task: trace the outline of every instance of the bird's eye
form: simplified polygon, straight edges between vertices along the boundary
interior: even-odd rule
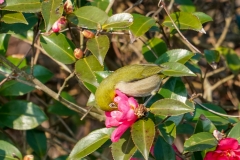
[[[111,108],[117,108],[117,105],[114,103],[110,103],[109,106]]]

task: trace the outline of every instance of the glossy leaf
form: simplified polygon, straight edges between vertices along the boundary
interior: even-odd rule
[[[198,73],[201,74],[201,72],[202,74],[201,69],[198,64],[191,62],[186,62],[185,65],[187,67],[194,73]]]
[[[132,125],[131,132],[132,139],[134,143],[140,152],[141,152],[145,159],[148,159],[148,157],[150,150],[151,146],[152,146],[155,134],[155,126],[152,120],[150,118],[146,120],[143,120],[145,119],[139,120]]]
[[[210,66],[212,66],[215,70],[216,68],[216,63],[218,63],[220,59],[220,53],[216,50],[204,50],[204,54],[206,59]]]
[[[47,108],[48,112],[62,116],[70,116],[76,114],[76,112],[68,108],[64,105],[58,101],[54,101],[54,103]],[[62,92],[61,94],[61,98],[62,97],[69,101],[73,103],[75,103],[75,99],[70,95],[68,95],[70,94],[66,92]]]
[[[178,62],[184,64],[193,56],[194,56],[194,53],[191,52],[187,50],[183,49],[172,49],[174,50],[170,50],[161,55],[156,61],[155,63],[157,64],[161,64],[167,62]]]
[[[164,139],[168,144],[172,145],[174,140],[176,137],[176,126],[174,122],[170,121],[166,121],[165,123],[159,125],[158,128],[160,132],[160,133]]]
[[[26,59],[23,59],[23,60],[19,58],[11,57],[13,56],[8,56],[7,59],[9,61],[16,66],[18,66],[18,68],[22,68],[27,66],[27,62]],[[21,63],[19,66],[20,61]]]
[[[159,93],[160,94],[165,98],[169,98],[178,100],[184,103],[187,99],[187,92],[184,84],[181,79],[182,78],[175,77],[171,77],[166,81],[168,82],[165,82],[163,86],[160,88]]]
[[[191,120],[196,121],[197,121],[201,114],[202,114],[212,122],[213,124],[217,126],[221,125],[225,125],[229,123],[229,122],[227,117],[220,116],[216,114],[212,113],[198,105],[196,105],[195,113],[193,119]],[[206,107],[207,107],[207,108],[219,113],[226,114],[226,112],[220,107],[213,104],[207,103],[203,103],[202,105]]]
[[[150,112],[157,115],[172,116],[179,115],[190,112],[194,111],[194,109],[179,101],[174,99],[164,98],[166,99],[163,99],[159,100],[152,104],[152,106],[150,108]]]
[[[213,19],[208,15],[202,12],[193,12],[195,13],[191,13],[196,16],[197,16],[200,21],[202,24],[210,21],[213,21]]]
[[[113,130],[112,128],[101,128],[103,129],[99,129],[92,132],[85,137],[80,140],[74,147],[69,156],[69,159],[80,159],[90,154],[96,150],[103,145],[106,141],[110,139],[110,136]]]
[[[19,23],[21,23],[28,24],[28,23],[22,13],[18,12],[4,11],[3,12],[1,20],[2,21],[8,24]]]
[[[130,26],[131,24],[132,26],[133,20],[133,16],[131,14],[127,13],[117,13],[119,14],[115,14],[107,19],[102,26],[102,29],[108,29],[121,28],[125,28]]]
[[[97,59],[102,66],[103,66],[104,60],[105,57],[107,53],[109,48],[109,44],[110,44],[108,36],[105,35],[99,36],[88,40],[87,43],[87,50],[88,48]]]
[[[175,160],[175,153],[171,145],[170,145],[160,136],[158,136],[158,138],[155,144],[154,149],[154,156],[156,160]]]
[[[112,155],[114,159],[119,160],[129,160],[137,150],[137,149],[132,140],[129,130],[127,130],[121,137],[118,142],[116,142],[112,143],[111,148]]]
[[[88,57],[78,60],[75,65],[75,70],[77,75],[80,80],[91,84],[95,86],[98,86],[99,84],[97,81],[96,77],[94,73],[94,71],[101,71],[103,70],[103,66],[101,66],[97,59],[93,56],[88,56]]]
[[[190,13],[184,12],[175,12],[170,15],[177,27],[182,30],[185,29],[190,29],[195,30],[201,33],[205,33],[205,31],[204,31],[201,23],[199,19],[194,15]],[[163,25],[172,29],[175,29],[169,17],[166,17],[163,23],[162,23]]]
[[[27,24],[19,23],[12,24],[8,24],[1,22],[0,23],[1,27],[0,28],[0,33],[11,33],[20,35],[23,38],[27,38],[29,32],[30,32],[29,30],[36,24],[38,19],[37,18],[35,14],[24,14],[24,16],[28,23],[28,26]]]
[[[214,130],[218,130],[217,129],[211,121],[203,115],[202,114],[199,118],[199,119],[196,124],[194,134],[202,132],[208,132],[213,133]]]
[[[240,58],[236,53],[235,51],[229,48],[220,48],[218,49],[221,54],[223,54],[226,60],[227,64],[229,68],[234,74],[238,74],[240,71]]]
[[[13,100],[15,101],[11,101],[3,105],[1,109],[0,107],[0,123],[8,127],[18,130],[25,130],[32,129],[36,127],[46,120],[47,120],[47,118],[43,111],[36,105],[30,102],[23,101],[17,100]]]
[[[83,84],[90,92],[95,94],[95,93],[97,89],[97,87],[87,82],[83,81]]]
[[[144,44],[142,48],[142,52],[144,56],[145,59],[149,62],[155,62],[159,56],[160,56],[167,51],[167,47],[166,43],[161,39],[159,38],[153,38],[151,39]],[[151,50],[149,48],[150,46]]]
[[[190,152],[201,151],[215,147],[218,143],[218,141],[216,139],[212,134],[213,133],[205,132],[202,132],[195,134],[190,137],[190,138],[185,141],[184,146],[184,150],[185,152],[188,151]]]
[[[41,8],[41,1],[39,0],[20,0],[22,1],[18,0],[8,0],[5,7],[1,8],[3,10],[15,11],[20,12],[25,12],[32,13],[39,12]]]
[[[163,70],[162,73],[167,76],[179,77],[184,76],[195,76],[195,74],[187,68],[187,67],[180,63],[176,62],[165,62],[167,63],[163,63],[161,66],[165,67],[166,69]]]
[[[1,86],[0,91],[0,95],[9,96],[16,96],[23,95],[30,92],[36,88],[33,87],[28,85],[14,80],[11,80],[6,82]],[[33,73],[34,77],[41,81],[43,83],[47,82],[53,75],[50,71],[42,66],[36,65],[35,67],[34,65]],[[28,67],[24,70],[28,73],[30,73],[30,67]]]
[[[47,1],[43,1],[42,4],[41,8],[42,12],[41,11],[44,20],[46,32],[48,32],[51,28],[52,26],[55,22],[56,21],[60,18],[63,12],[63,4],[62,0],[49,0]]]
[[[1,140],[0,141],[0,159],[3,160],[17,160],[22,159],[22,155],[20,151],[14,146],[8,142]]]
[[[73,54],[75,47],[73,43],[64,35],[60,33],[58,34],[53,33],[49,36],[43,36],[43,34],[40,38],[40,41],[43,48],[48,54],[50,57],[56,60],[66,64],[70,64],[75,62],[75,58]]]
[[[86,4],[89,5],[94,6],[99,8],[100,9],[104,11],[106,10],[109,4],[109,1],[107,0],[93,0],[95,1],[90,1]],[[108,14],[109,15],[111,16],[112,14],[112,10],[111,8]]]
[[[184,115],[182,114],[183,115],[172,116],[168,118],[167,117],[167,116],[158,115],[154,115],[155,119],[155,124],[163,123],[161,122],[166,118],[167,118],[166,122],[169,121],[174,122],[176,126],[177,125],[178,125],[182,122],[183,118]]]
[[[109,75],[113,73],[114,72],[108,71],[97,71],[95,72],[94,72],[96,76],[98,83],[102,83],[100,82],[109,76]]]
[[[134,21],[132,25],[130,27],[131,32],[137,37],[141,36],[147,32],[151,27],[155,25],[155,20],[152,18],[148,17],[138,14],[132,14],[133,16]]]
[[[8,47],[8,43],[10,38],[10,35],[8,34],[0,34],[0,53],[1,55],[5,55]]]
[[[194,128],[191,124],[185,123],[181,123],[183,124],[179,124],[177,127],[177,134],[189,134],[190,135],[194,133]]]
[[[235,124],[233,128],[232,128],[228,134],[227,138],[228,137],[229,137],[237,139],[240,144],[240,133],[239,135],[240,131],[240,122],[239,122]]]
[[[29,130],[26,132],[26,136],[27,142],[34,151],[39,157],[44,157],[47,151],[47,139],[45,133],[45,132],[38,130]]]
[[[194,12],[196,9],[193,2],[190,0],[175,0],[175,3],[179,4],[179,7],[178,7],[181,11],[186,12]]]
[[[101,25],[108,19],[108,15],[102,10],[94,6],[85,6],[78,9],[72,14],[68,15],[67,19],[71,22],[80,27],[82,27],[90,29],[97,29],[99,28],[99,24]]]

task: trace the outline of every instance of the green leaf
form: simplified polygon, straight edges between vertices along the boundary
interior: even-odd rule
[[[85,6],[78,9],[72,14],[68,15],[67,19],[71,22],[80,27],[82,27],[90,29],[97,29],[99,28],[99,24],[102,25],[108,19],[108,15],[105,12],[98,8],[93,6]]]
[[[113,130],[112,128],[101,128],[103,129],[99,129],[92,132],[85,137],[80,140],[74,147],[70,154],[68,159],[80,159],[90,154],[96,150],[100,147],[109,139],[110,139],[110,136]]]
[[[121,137],[118,141],[119,142],[116,142],[112,143],[111,148],[112,155],[114,159],[119,160],[129,160],[137,150],[137,149],[132,140],[129,130],[127,130]]]
[[[229,137],[237,139],[240,144],[240,133],[239,135],[240,131],[240,122],[239,122],[235,124],[233,128],[232,128],[228,134],[227,138],[228,137]]]
[[[160,133],[164,139],[168,144],[172,145],[174,140],[176,137],[176,126],[174,122],[170,121],[166,121],[165,123],[159,125],[158,128],[160,132]]]
[[[189,134],[190,135],[194,133],[194,127],[192,125],[187,123],[182,123],[184,124],[179,124],[177,127],[177,134]]]
[[[20,23],[8,24],[1,22],[0,23],[1,27],[0,28],[0,33],[4,33],[17,34],[21,36],[22,38],[26,38],[28,37],[28,33],[32,32],[29,30],[37,23],[38,19],[36,15],[34,14],[24,14],[25,17],[27,21],[28,25],[26,24]]]
[[[204,50],[204,54],[206,59],[210,66],[212,66],[215,70],[216,68],[216,63],[218,63],[220,59],[220,53],[216,50]]]
[[[162,73],[167,76],[179,77],[184,76],[197,76],[185,66],[183,64],[176,62],[167,62],[160,65],[164,67],[167,68],[163,70]]]
[[[148,159],[148,157],[150,150],[151,146],[152,146],[155,134],[155,126],[152,120],[150,118],[146,120],[143,119],[139,120],[132,125],[131,132],[132,139],[134,143],[140,152],[141,152],[145,159]]]
[[[81,80],[97,87],[100,84],[97,81],[96,77],[94,73],[94,71],[102,71],[103,69],[103,68],[98,61],[94,56],[88,56],[88,57],[78,60],[75,65],[75,70],[78,77]]]
[[[186,62],[185,66],[189,68],[193,73],[197,73],[201,74],[201,69],[198,64],[191,62]]]
[[[12,140],[11,140],[9,136],[6,132],[0,131],[0,140],[2,140],[8,142],[12,144],[14,144]],[[3,127],[4,127],[4,126],[3,125]],[[2,127],[1,126],[1,128],[2,128]]]
[[[17,130],[25,130],[32,129],[36,127],[46,120],[47,120],[47,118],[43,111],[36,105],[30,102],[28,102],[17,100],[13,100],[15,101],[10,101],[2,106],[0,109],[0,123],[1,123],[6,126]]]
[[[47,1],[43,1],[42,3],[42,7],[41,5],[42,13],[41,11],[45,24],[46,33],[47,32],[51,29],[52,25],[60,18],[63,12],[63,4],[62,0],[49,0]]]
[[[128,27],[133,24],[133,16],[131,14],[127,13],[120,13],[116,14],[110,17],[106,20],[102,26],[102,29],[111,29],[118,28],[116,29],[120,28],[124,28]]]
[[[214,130],[218,130],[217,129],[211,121],[203,115],[202,114],[199,118],[199,119],[196,124],[194,134],[202,132],[208,132],[213,133]]]
[[[93,0],[95,1],[91,1],[86,4],[88,5],[98,7],[100,9],[104,11],[106,10],[109,4],[109,1],[107,0]],[[111,8],[108,14],[108,15],[112,15],[112,10]]]
[[[45,133],[45,132],[38,130],[28,130],[26,133],[26,137],[27,141],[30,146],[38,156],[43,158],[45,155],[47,151],[47,139]]]
[[[15,80],[11,80],[6,82],[1,86],[0,91],[0,95],[7,96],[16,96],[23,95],[30,92],[35,89],[35,88],[26,84],[19,82]],[[43,83],[47,82],[53,75],[50,71],[42,66],[38,65],[36,65],[35,67],[34,65],[33,73],[34,77],[41,81]],[[29,67],[28,67],[24,70],[28,73],[30,73],[31,68]],[[24,79],[23,79],[23,80],[27,81]]]
[[[62,116],[70,116],[76,114],[76,112],[72,110],[71,110],[64,105],[58,101],[54,101],[54,103],[47,108],[48,112]],[[66,92],[62,92],[61,94],[61,98],[62,97],[69,101],[73,103],[76,103],[74,98]]]
[[[8,47],[8,43],[10,38],[10,35],[8,34],[0,34],[0,53],[1,55],[5,55]]]
[[[226,60],[227,64],[229,68],[234,74],[238,74],[240,71],[240,58],[236,53],[235,51],[229,48],[220,48],[218,49],[221,54],[223,54]]]
[[[227,117],[220,116],[216,114],[212,113],[209,111],[205,109],[198,105],[196,105],[195,112],[194,116],[192,120],[195,121],[197,121],[200,116],[201,116],[201,114],[203,115],[211,121],[214,125],[219,126],[225,125],[229,123],[229,121]],[[207,103],[203,103],[202,105],[216,112],[223,114],[227,114],[222,108],[213,104]]]
[[[95,93],[97,89],[97,87],[87,82],[84,81],[82,82],[83,84],[90,92],[95,94]]]
[[[108,77],[111,73],[114,73],[111,71],[98,71],[94,72],[96,76],[98,83],[101,83],[101,81]]]
[[[195,13],[191,13],[196,16],[197,16],[200,21],[202,24],[210,21],[213,21],[213,19],[208,15],[202,12],[193,12]]]
[[[184,103],[187,99],[187,92],[184,84],[181,79],[182,78],[175,77],[171,77],[166,81],[168,82],[165,82],[163,86],[160,88],[159,93],[160,94],[165,98],[169,98],[178,100]]]
[[[104,59],[107,53],[109,48],[109,44],[110,44],[108,36],[104,35],[100,36],[99,36],[88,40],[87,43],[87,49],[89,49],[92,53],[98,60],[101,65],[102,65],[103,67]]]
[[[188,151],[190,152],[201,151],[215,147],[218,143],[218,142],[214,136],[213,137],[212,133],[206,132],[200,132],[202,133],[198,133],[193,135],[188,139],[185,141],[184,146],[184,150],[185,152]]]
[[[133,15],[133,19],[134,19],[133,23],[130,27],[131,32],[137,37],[141,36],[147,32],[152,26],[156,25],[155,22],[156,21],[152,18],[148,17],[138,14],[131,14]]]
[[[41,9],[41,1],[39,0],[8,0],[5,7],[1,8],[3,10],[15,11],[20,12],[25,12],[32,13],[39,12]]]
[[[179,115],[190,112],[194,111],[194,109],[179,101],[174,99],[164,98],[166,99],[163,99],[159,100],[152,104],[152,106],[150,108],[150,112],[157,115],[172,116]]]
[[[27,64],[26,59],[23,59],[23,60],[19,58],[11,57],[13,56],[8,56],[7,59],[8,60],[16,66],[19,65],[18,68],[22,68],[27,66]],[[21,63],[19,66],[20,61]]]
[[[8,142],[1,140],[0,141],[0,159],[3,160],[19,160],[19,159],[21,160],[22,159],[22,155],[18,149],[14,146]]]
[[[167,51],[167,46],[166,44],[162,39],[158,38],[153,38],[151,39],[144,44],[142,48],[142,52],[143,54],[145,59],[149,62],[155,62],[159,56],[160,56]],[[149,48],[150,46],[151,50]]]
[[[22,13],[18,12],[4,11],[3,10],[1,21],[2,21],[8,24],[19,23],[21,23],[28,24],[28,23]]]
[[[75,58],[73,53],[75,48],[74,44],[64,35],[60,33],[57,34],[53,33],[49,36],[44,36],[43,34],[40,38],[40,41],[43,48],[48,54],[50,57],[65,64],[70,64],[75,62]]]
[[[182,11],[187,12],[194,12],[196,9],[194,3],[190,0],[175,0],[175,4],[176,3],[180,5],[178,8]]]
[[[170,15],[176,25],[180,30],[189,29],[195,30],[201,33],[205,33],[205,32],[199,19],[194,15],[190,13],[184,12],[175,12]],[[167,17],[162,24],[165,26],[170,28],[171,29],[175,29],[175,28],[172,23],[172,22],[169,17]]]
[[[193,56],[194,56],[194,53],[191,52],[187,50],[183,49],[172,49],[174,50],[170,50],[161,55],[155,62],[157,64],[161,64],[167,62],[178,62],[184,64]]]
[[[154,149],[154,156],[156,160],[175,160],[175,153],[171,145],[170,145],[160,136],[158,136],[158,138],[155,144]]]

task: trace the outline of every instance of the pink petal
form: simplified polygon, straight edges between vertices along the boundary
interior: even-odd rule
[[[221,140],[220,140],[218,145],[216,149],[217,150],[223,150],[221,151],[230,150],[236,150],[238,147],[238,141],[236,139],[232,138],[226,138]]]
[[[111,141],[113,142],[117,142],[123,134],[132,124],[133,123],[124,123],[120,125],[119,125],[113,132],[111,136]]]
[[[0,0],[0,4],[4,3],[4,0]]]
[[[129,105],[133,107],[134,109],[138,107],[138,103],[137,103],[136,99],[135,99],[132,97],[131,96],[128,100]]]

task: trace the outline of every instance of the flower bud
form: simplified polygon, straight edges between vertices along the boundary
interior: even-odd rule
[[[74,55],[76,59],[79,59],[83,57],[83,52],[80,48],[76,48],[74,51]]]
[[[28,155],[24,156],[23,160],[34,160],[34,156],[32,155]]]
[[[88,30],[83,30],[82,33],[84,37],[90,39],[90,38],[94,38],[95,36],[95,35],[92,31]]]
[[[66,2],[64,4],[64,10],[66,14],[69,14],[73,12],[73,5],[71,0],[66,0]]]
[[[63,29],[66,28],[67,20],[66,18],[62,16],[63,17],[61,17],[53,24],[52,29],[53,32],[58,32]]]

